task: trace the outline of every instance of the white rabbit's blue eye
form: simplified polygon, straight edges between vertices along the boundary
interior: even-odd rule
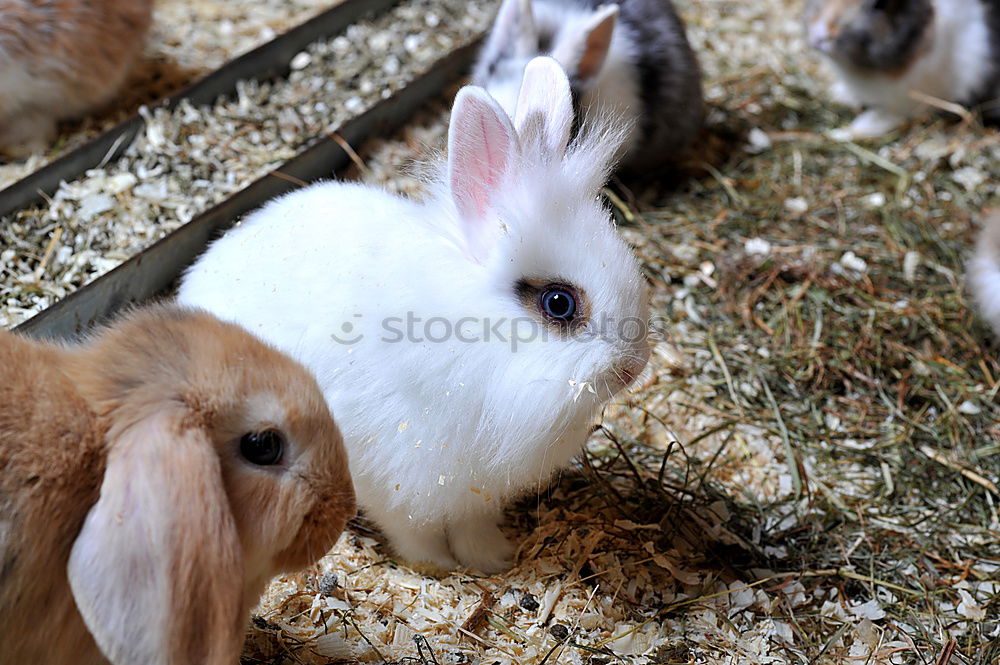
[[[577,303],[575,295],[565,287],[551,286],[542,290],[539,300],[540,309],[545,316],[555,321],[568,323],[573,321],[577,310]]]
[[[284,438],[280,432],[272,429],[244,434],[240,440],[240,452],[243,457],[255,465],[265,466],[278,464],[283,457]]]

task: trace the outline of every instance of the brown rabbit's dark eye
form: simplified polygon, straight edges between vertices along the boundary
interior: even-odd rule
[[[251,432],[242,436],[240,442],[240,451],[243,457],[253,464],[264,466],[278,464],[282,459],[284,444],[284,439],[281,433],[275,430],[264,430],[260,432]]]
[[[541,291],[539,298],[539,306],[543,315],[552,320],[562,323],[569,323],[573,321],[577,310],[577,303],[575,295],[568,288],[560,286],[549,286]]]

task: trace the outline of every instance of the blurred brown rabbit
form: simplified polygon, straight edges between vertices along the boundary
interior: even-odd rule
[[[57,120],[78,117],[107,103],[121,86],[141,51],[151,20],[153,0],[0,0],[0,152],[17,157],[41,150],[53,139]]]
[[[241,329],[200,311],[161,306],[133,313],[78,346],[59,346],[0,331],[0,661],[7,663],[85,664],[110,662],[116,664],[228,664],[237,662],[249,610],[273,574],[309,565],[332,547],[356,506],[341,436],[314,378],[302,366]]]

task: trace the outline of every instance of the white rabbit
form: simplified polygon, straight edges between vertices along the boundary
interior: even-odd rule
[[[475,67],[472,83],[484,87],[509,113],[513,113],[525,65],[533,56],[550,55],[567,70],[577,109],[584,119],[589,112],[616,114],[631,127],[622,156],[627,167],[645,168],[676,162],[680,153],[698,136],[704,114],[700,67],[686,37],[684,24],[669,0],[621,0],[616,4],[604,4],[602,0],[504,0]]]
[[[237,326],[200,312],[160,306],[133,312],[76,346],[56,345],[0,331],[0,663],[58,665],[230,665],[238,660],[249,612],[272,575],[308,566],[332,547],[354,510],[354,496],[341,436],[313,376],[306,369]]]
[[[624,133],[616,124],[590,128],[567,147],[573,118],[568,80],[556,61],[540,57],[527,68],[515,123],[484,90],[469,85],[458,93],[450,120],[448,165],[427,201],[415,202],[355,184],[325,183],[309,187],[268,204],[211,246],[184,277],[178,299],[236,321],[292,354],[314,371],[343,430],[361,506],[381,527],[401,556],[450,568],[460,564],[491,573],[507,567],[513,550],[497,526],[505,500],[541,486],[580,450],[598,409],[642,370],[648,358],[646,286],[636,262],[597,195]]]
[[[983,118],[990,123],[1000,120],[1000,4],[995,0],[808,0],[806,14],[806,29],[810,44],[828,59],[839,79],[834,91],[838,101],[865,108],[841,134],[846,138],[869,138],[881,136],[897,128],[907,119],[928,111],[928,104],[912,96],[914,92],[965,105],[982,105]]]
[[[975,253],[968,263],[968,277],[972,293],[977,303],[982,316],[990,325],[996,334],[1000,337],[1000,210],[987,217],[979,237]]]

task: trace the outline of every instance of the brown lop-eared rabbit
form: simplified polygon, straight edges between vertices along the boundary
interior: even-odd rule
[[[354,494],[341,436],[314,378],[302,366],[241,329],[199,311],[159,306],[131,313],[75,347],[46,343],[0,331],[0,663],[155,665],[236,664],[249,612],[269,579],[279,572],[306,567],[330,549],[355,510]]]

